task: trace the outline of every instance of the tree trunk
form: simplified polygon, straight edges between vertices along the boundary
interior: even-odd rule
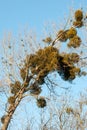
[[[15,101],[15,105],[14,103],[13,105],[9,107],[8,114],[6,116],[5,121],[1,129],[2,130],[7,130],[9,124],[14,113],[22,98],[24,90],[26,89],[24,88],[22,88],[19,94],[16,102]]]

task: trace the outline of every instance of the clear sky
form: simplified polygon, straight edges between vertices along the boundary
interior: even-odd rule
[[[75,8],[86,7],[87,3],[87,0],[0,0],[0,37],[2,37],[4,32],[7,32],[12,31],[14,33],[18,32],[20,28],[22,28],[27,25],[32,28],[35,28],[36,31],[39,32],[42,30],[44,22],[51,21],[58,21],[58,17],[59,18],[63,17],[65,13],[68,14],[71,7],[73,6]]]

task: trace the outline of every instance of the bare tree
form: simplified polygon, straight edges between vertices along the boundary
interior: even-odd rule
[[[49,91],[54,93],[55,94],[56,94],[54,90],[55,86],[58,86],[56,82],[55,81],[58,77],[59,75],[64,81],[71,82],[78,76],[85,75],[86,75],[86,72],[81,69],[87,66],[87,53],[86,55],[84,54],[86,49],[87,49],[85,43],[83,45],[82,39],[78,34],[78,29],[82,28],[86,29],[86,21],[87,23],[86,16],[83,12],[82,10],[76,10],[74,14],[74,19],[72,19],[71,24],[69,20],[68,21],[64,28],[58,31],[54,39],[48,36],[46,39],[43,39],[43,42],[48,43],[46,46],[43,46],[37,42],[36,41],[36,37],[34,34],[34,38],[30,33],[30,37],[26,32],[23,39],[19,34],[19,39],[17,40],[13,38],[11,32],[2,42],[3,46],[2,51],[2,69],[3,77],[6,77],[3,81],[1,85],[1,89],[5,90],[5,96],[7,96],[6,111],[5,115],[1,117],[2,126],[1,130],[7,130],[15,113],[15,112],[20,105],[23,100],[26,96],[31,96],[35,98],[36,100],[37,105],[39,108],[43,108],[47,106],[48,97],[39,96],[43,90],[42,88],[43,84]],[[63,122],[64,115],[62,115],[62,107],[58,116],[58,120],[60,123],[60,129],[62,130],[67,128],[64,128],[64,123],[65,125],[66,121]],[[65,42],[67,51],[66,51],[64,47],[61,51],[62,42]],[[62,105],[64,111],[66,105]],[[56,46],[57,44],[61,44],[61,46]],[[52,127],[54,126],[50,127],[50,129],[56,129]],[[61,89],[62,87],[59,84],[59,86]],[[55,77],[53,76],[56,75]],[[75,112],[74,115],[75,117]]]

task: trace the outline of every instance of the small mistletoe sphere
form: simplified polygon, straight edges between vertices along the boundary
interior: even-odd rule
[[[37,106],[41,108],[47,107],[46,106],[46,101],[44,97],[39,97],[41,98],[37,99]]]
[[[15,97],[13,96],[9,97],[8,100],[9,104],[14,104],[15,102]]]
[[[75,28],[71,27],[67,32],[67,36],[69,39],[72,38],[77,35],[77,30]]]
[[[83,18],[83,14],[82,10],[77,10],[75,13],[75,20],[77,21],[81,21]]]
[[[76,28],[79,28],[83,26],[83,21],[74,21],[73,24]]]
[[[4,124],[5,120],[7,116],[8,115],[3,115],[1,118],[1,123]]]
[[[68,114],[73,113],[73,109],[70,107],[68,108],[66,108],[66,113]]]
[[[51,43],[52,42],[52,38],[50,37],[46,37],[48,38],[41,40],[46,43]]]
[[[78,48],[81,44],[81,38],[80,37],[76,35],[75,37],[74,35],[74,37],[70,39],[69,43],[67,44],[69,48],[73,47],[74,48]]]
[[[67,39],[66,31],[62,30],[60,30],[59,32],[58,30],[57,36],[58,40],[62,42],[65,42]]]
[[[38,95],[41,93],[42,89],[40,87],[36,87],[36,88],[30,90],[30,94],[33,96]]]
[[[10,84],[11,89],[11,93],[14,94],[15,94],[19,91],[21,87],[21,83],[19,81],[15,81],[15,83],[14,84]]]

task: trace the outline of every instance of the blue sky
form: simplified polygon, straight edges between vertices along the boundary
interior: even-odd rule
[[[22,28],[27,25],[28,26],[31,28],[35,28],[38,33],[41,32],[42,28],[43,28],[44,22],[51,21],[58,21],[58,18],[63,18],[64,14],[69,14],[69,11],[72,6],[75,8],[86,7],[87,3],[87,0],[0,0],[0,37],[2,37],[4,32],[6,32],[13,31],[11,32],[16,33],[18,32],[20,28]]]

